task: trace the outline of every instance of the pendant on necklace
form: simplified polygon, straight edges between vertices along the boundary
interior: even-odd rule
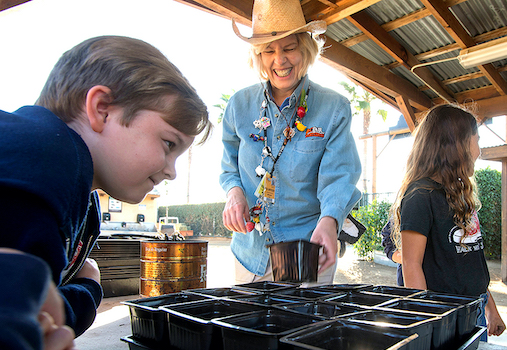
[[[267,117],[262,117],[259,119],[254,121],[253,123],[255,127],[261,129],[261,130],[266,129],[270,126],[270,119]]]
[[[297,129],[302,132],[305,130],[306,130],[307,127],[304,125],[298,120],[296,120],[295,124]]]
[[[253,134],[253,133],[249,135],[253,140],[254,141],[264,141],[265,139],[264,137],[257,134]]]
[[[265,175],[266,171],[260,164],[255,170],[257,175],[258,176],[260,177]]]
[[[295,134],[295,130],[293,129],[288,126],[284,129],[283,134],[286,139],[290,140]]]

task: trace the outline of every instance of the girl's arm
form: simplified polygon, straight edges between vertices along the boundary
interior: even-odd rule
[[[489,296],[488,301],[485,308],[485,313],[487,321],[487,328],[489,336],[493,335],[498,336],[502,334],[506,327],[499,313],[492,295],[488,288],[487,292]]]
[[[405,287],[419,289],[423,290],[427,289],[426,281],[422,266],[427,241],[427,237],[415,231],[405,230],[401,232],[403,254],[402,255],[403,275]]]

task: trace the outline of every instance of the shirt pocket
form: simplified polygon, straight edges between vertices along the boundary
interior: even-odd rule
[[[318,140],[314,139],[312,140],[307,140],[295,141],[294,150],[291,161],[291,179],[296,182],[313,182],[318,175],[319,168],[321,159],[326,146],[326,140],[320,139]]]

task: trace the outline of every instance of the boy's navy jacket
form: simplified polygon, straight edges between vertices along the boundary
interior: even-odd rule
[[[102,298],[102,290],[99,284],[88,278],[73,278],[84,262],[99,235],[100,217],[97,194],[91,191],[93,176],[93,162],[87,146],[81,137],[54,114],[43,107],[35,106],[28,106],[11,113],[0,111],[0,246],[14,248],[35,255],[47,262],[52,272],[52,278],[63,296],[66,306],[67,324],[73,328],[77,336],[89,327],[95,318],[96,310]]]

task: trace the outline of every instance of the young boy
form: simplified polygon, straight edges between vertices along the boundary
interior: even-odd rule
[[[66,322],[78,336],[91,325],[102,297],[99,272],[96,264],[87,257],[99,234],[100,214],[95,190],[102,189],[117,200],[133,203],[140,202],[148,192],[165,179],[173,180],[176,176],[175,161],[192,143],[195,136],[203,132],[202,144],[207,138],[212,128],[205,105],[178,69],[158,50],[141,40],[116,36],[103,36],[89,39],[64,53],[53,69],[35,105],[21,108],[13,113],[0,112],[0,216],[3,225],[0,234],[0,247],[13,248],[42,258],[50,267],[53,279],[64,301]]]

